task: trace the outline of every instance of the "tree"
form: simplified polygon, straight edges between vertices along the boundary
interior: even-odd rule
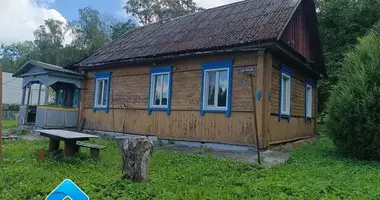
[[[33,59],[37,57],[36,50],[37,48],[35,44],[31,41],[25,41],[23,42],[16,43],[9,45],[3,45],[2,51],[2,55],[0,57],[0,63],[2,64],[4,73],[5,72],[14,72],[26,62],[31,59]]]
[[[33,58],[40,61],[57,65],[63,64],[62,61],[63,56],[60,51],[63,47],[63,42],[65,38],[65,34],[68,29],[63,22],[57,20],[49,19],[45,20],[45,24],[39,26],[39,27],[34,33],[35,38],[34,43],[36,45],[37,53],[38,57]]]
[[[131,20],[125,23],[116,21],[113,17],[107,14],[100,14],[99,11],[89,8],[83,8],[78,11],[80,16],[78,20],[73,21],[68,24],[53,19],[45,20],[44,24],[40,25],[36,31],[34,31],[34,41],[28,41],[6,45],[2,44],[0,47],[0,62],[3,66],[3,70],[9,72],[14,72],[29,60],[37,60],[64,67],[82,59],[94,52],[111,40],[111,36],[114,38],[136,25]],[[64,44],[65,38],[69,33],[74,38],[70,44]]]
[[[380,105],[378,102],[380,95],[380,22],[367,36],[359,40],[359,44],[351,51],[347,54],[343,63],[344,67],[338,77],[338,81],[336,86],[332,93],[328,106],[328,112],[327,129],[329,134],[340,151],[348,155],[354,156],[362,159],[373,160],[380,160],[380,135],[379,131],[380,127]]]
[[[97,10],[87,7],[79,10],[79,16],[80,14],[79,20],[73,21],[70,24],[72,32],[75,38],[71,44],[73,48],[77,48],[78,53],[81,58],[85,57],[91,54],[111,40],[109,33],[109,28],[112,24],[107,21],[102,20],[108,18],[108,16],[102,16]]]
[[[357,42],[357,38],[363,36],[380,18],[380,1],[376,0],[318,0],[317,3],[319,26],[324,54],[327,73],[329,77],[321,82],[319,89],[319,111],[324,111],[325,105],[332,89],[337,82],[337,75],[343,66],[342,63],[344,53],[351,49]]]
[[[129,0],[123,8],[124,8],[127,14],[131,14],[132,16],[137,18],[141,24],[145,25],[159,21],[163,19],[164,15],[164,11],[169,10],[171,13],[173,18],[196,12],[204,9],[197,6],[193,0]]]
[[[136,24],[131,20],[126,21],[128,22],[119,22],[111,26],[112,30],[112,33],[111,38],[114,39],[118,38],[119,37],[126,32],[136,27]]]

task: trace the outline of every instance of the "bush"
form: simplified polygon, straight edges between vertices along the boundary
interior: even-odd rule
[[[8,110],[11,111],[19,111],[20,105],[18,104],[10,104]]]
[[[339,81],[330,98],[328,106],[328,117],[326,125],[329,134],[340,151],[348,155],[367,160],[380,160],[380,23],[367,35],[359,40],[359,42],[353,50],[347,54],[343,63],[343,68],[339,76]]]

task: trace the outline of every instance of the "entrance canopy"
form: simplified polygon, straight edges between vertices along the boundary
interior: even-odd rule
[[[23,78],[22,88],[24,88],[30,84],[41,83],[47,86],[51,86],[57,82],[74,84],[79,89],[81,85],[81,80],[83,79],[83,75],[77,72],[70,70],[54,65],[37,61],[31,60],[26,63],[17,71],[13,75],[12,77]]]
[[[79,96],[79,92],[83,75],[75,71],[65,69],[61,67],[37,61],[31,60],[22,66],[18,71],[13,74],[13,77],[23,78],[21,104],[19,114],[20,119],[19,122],[20,125],[33,125],[40,128],[71,128],[76,127],[77,118],[78,116]],[[30,102],[33,84],[39,84],[37,105],[30,105]],[[55,101],[49,102],[49,91],[51,87],[54,91],[53,96]],[[45,94],[45,98],[42,105],[40,99],[41,93],[44,89]],[[42,85],[46,86],[42,90]]]

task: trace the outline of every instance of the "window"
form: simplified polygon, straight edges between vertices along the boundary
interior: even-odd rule
[[[312,116],[312,98],[313,100],[312,89],[313,91],[312,85],[307,83],[306,85],[305,92],[305,114],[306,120],[311,120]]]
[[[106,110],[107,113],[109,109],[109,102],[110,78],[110,73],[108,72],[106,73],[99,73],[95,74],[95,93],[93,110],[95,111],[98,110]]]
[[[281,66],[280,85],[280,96],[279,115],[279,120],[282,119],[286,118],[286,119],[290,120],[291,99],[291,84],[292,74],[291,69],[283,65]]]
[[[201,102],[201,115],[204,115],[205,112],[226,112],[227,116],[230,117],[231,92],[232,84],[232,61],[222,61],[220,62],[204,63],[203,66],[202,95]]]
[[[166,111],[169,116],[170,112],[171,91],[172,73],[172,68],[170,67],[162,67],[160,68],[152,68],[150,74],[150,85],[149,98],[148,113],[149,115],[152,111],[157,110]]]

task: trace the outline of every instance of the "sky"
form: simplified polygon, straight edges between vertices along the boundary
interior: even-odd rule
[[[126,20],[128,17],[122,9],[127,0],[0,0],[0,43],[9,44],[16,42],[19,42],[27,40],[33,40],[33,31],[37,29],[39,25],[43,24],[45,20],[51,18],[62,21],[66,23],[70,21],[78,19],[78,8],[91,7],[98,10],[102,13],[107,13],[120,20]],[[239,0],[194,0],[196,3],[204,8],[210,8],[238,1]]]

